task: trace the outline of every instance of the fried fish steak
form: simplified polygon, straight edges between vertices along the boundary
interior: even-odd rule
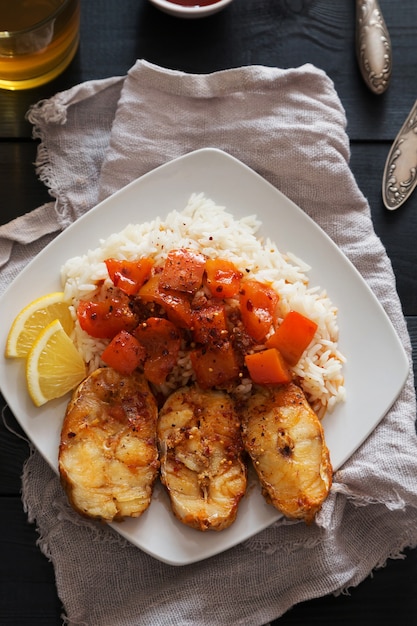
[[[308,403],[303,392],[297,385],[290,383],[290,385],[255,387],[250,398],[241,407],[242,435],[245,448],[252,460],[261,484],[264,497],[288,518],[301,519],[308,523],[312,521],[328,494],[332,483],[332,468],[322,426],[317,416]]]
[[[158,474],[159,462],[156,438],[157,414],[157,404],[145,378],[140,373],[124,376],[109,368],[100,368],[87,377],[75,391],[67,409],[62,428],[59,452],[59,471],[62,484],[74,509],[85,516],[106,521],[120,520],[125,517],[139,517],[150,504],[154,482]]]
[[[178,389],[166,401],[159,414],[158,425],[158,437],[161,465],[161,479],[170,497],[173,513],[181,522],[200,531],[213,530],[220,531],[230,526],[236,518],[239,502],[246,491],[247,477],[247,470],[242,458],[243,450],[239,421],[233,402],[226,392],[211,390],[202,390],[195,386]]]

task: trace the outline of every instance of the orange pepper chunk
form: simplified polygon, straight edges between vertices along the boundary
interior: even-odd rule
[[[110,278],[115,286],[128,295],[136,295],[141,287],[149,277],[154,261],[148,258],[143,258],[136,261],[120,260],[109,257],[105,262]]]
[[[189,328],[192,323],[192,315],[189,295],[183,292],[160,288],[160,280],[161,274],[154,274],[140,289],[138,295],[145,302],[154,302],[163,307],[170,321],[180,328]]]
[[[269,337],[265,345],[269,348],[274,348],[278,349],[288,363],[292,366],[298,362],[304,352],[311,342],[317,329],[317,324],[296,311],[290,311],[276,330],[274,334]]]
[[[133,333],[141,345],[145,347],[146,351],[146,357],[144,363],[144,376],[151,382],[157,384],[162,384],[177,362],[178,355],[181,341],[180,333],[173,323],[162,318],[152,317],[137,326]]]
[[[190,354],[190,358],[197,382],[204,390],[216,386],[221,386],[237,378],[239,371],[239,367],[233,347],[228,343],[220,348],[204,348],[193,350]]]
[[[259,384],[285,384],[291,382],[292,378],[289,368],[279,351],[274,348],[271,348],[251,354],[245,355],[245,363],[248,369],[249,374],[253,382]]]
[[[77,315],[81,328],[91,336],[97,338],[107,338],[111,339],[122,330],[131,331],[137,324],[137,318],[130,308],[128,298],[122,294],[121,298],[110,298],[103,301],[86,301],[80,300],[77,310]]]
[[[243,324],[247,332],[255,341],[259,342],[263,341],[270,330],[272,325],[276,306],[279,298],[277,293],[270,286],[255,280],[247,280],[241,283],[240,298],[240,309]]]
[[[229,298],[235,296],[239,293],[240,285],[242,274],[231,261],[217,258],[218,259],[207,259],[205,264],[206,280],[205,278],[206,284],[209,289],[212,296],[218,298]]]
[[[193,337],[196,342],[206,345],[221,347],[228,338],[227,321],[225,309],[224,305],[220,304],[204,306],[203,308],[194,310],[192,314],[192,320]]]

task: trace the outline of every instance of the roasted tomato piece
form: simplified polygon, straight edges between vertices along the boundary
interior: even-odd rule
[[[267,285],[254,280],[247,280],[241,283],[240,298],[240,306],[242,321],[247,332],[254,340],[260,342],[264,340],[272,325],[276,306],[278,302],[278,294],[271,288]]]
[[[137,324],[137,318],[130,308],[128,299],[120,298],[110,298],[103,301],[80,301],[77,310],[77,315],[81,328],[91,336],[97,338],[107,338],[111,339],[122,330],[131,331]]]
[[[219,304],[205,306],[192,312],[192,320],[193,338],[198,343],[215,347],[221,347],[227,339],[228,334],[225,307]]]
[[[105,261],[106,266],[110,277],[114,285],[128,295],[136,295],[141,287],[149,276],[153,265],[153,260],[147,258],[143,258],[136,261],[121,260],[110,258]]]
[[[177,362],[181,341],[180,333],[173,323],[163,318],[151,317],[146,322],[139,324],[133,333],[136,338],[146,348],[146,356],[144,364],[144,373],[147,380],[155,384],[162,384]]]
[[[235,296],[239,293],[240,285],[242,274],[231,261],[223,259],[207,259],[205,267],[206,277],[206,283],[212,296],[219,298],[229,298]]]
[[[101,357],[104,362],[122,375],[130,375],[144,360],[146,356],[146,348],[131,334],[123,330],[115,336],[103,352]]]
[[[226,344],[220,348],[203,348],[192,351],[190,354],[191,363],[195,374],[197,383],[204,389],[215,387],[221,387],[237,378],[239,372],[239,368],[235,353],[230,344]]]
[[[155,274],[143,285],[138,294],[141,299],[146,302],[154,302],[163,307],[168,317],[173,323],[181,328],[190,328],[192,321],[192,315],[190,302],[188,294],[183,292],[160,288],[160,280],[161,274]]]
[[[202,285],[204,271],[206,259],[204,255],[195,251],[188,249],[177,249],[169,252],[162,271],[160,281],[160,288],[174,290],[194,294]]]

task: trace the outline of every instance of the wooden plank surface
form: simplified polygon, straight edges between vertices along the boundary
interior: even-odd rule
[[[82,2],[82,27],[80,48],[73,62],[64,74],[46,86],[20,93],[0,91],[0,137],[19,137],[31,135],[30,125],[25,121],[25,114],[31,104],[80,82],[125,74],[138,57],[172,69],[201,73],[243,65],[256,64],[286,68],[311,63],[324,70],[332,79],[346,110],[349,126],[349,135],[352,140],[391,140],[395,129],[399,129],[417,94],[414,84],[417,73],[417,49],[416,45],[417,3],[413,0],[380,0],[393,43],[393,70],[391,87],[382,97],[371,94],[364,84],[358,71],[354,45],[354,0],[251,0],[237,0],[223,12],[201,20],[181,20],[161,13],[146,0],[123,0],[123,4],[110,0],[101,0],[100,5],[90,2]]]

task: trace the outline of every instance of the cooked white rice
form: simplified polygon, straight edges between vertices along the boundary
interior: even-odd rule
[[[79,299],[87,299],[97,292],[97,282],[104,281],[104,288],[111,285],[104,260],[110,258],[133,260],[143,256],[152,257],[161,264],[170,250],[183,247],[197,250],[211,258],[222,257],[230,260],[247,275],[262,282],[270,283],[279,294],[280,315],[284,317],[288,311],[295,310],[316,322],[318,327],[314,340],[293,370],[300,378],[303,389],[316,412],[321,416],[346,398],[342,371],[345,359],[338,349],[337,311],[324,290],[309,285],[308,272],[311,267],[290,253],[280,253],[274,243],[267,239],[263,241],[256,236],[261,224],[254,215],[237,220],[223,208],[201,194],[193,194],[183,212],[171,211],[163,221],[160,217],[140,225],[130,224],[120,232],[100,241],[100,245],[84,255],[68,260],[62,268],[61,276],[66,299],[72,303],[74,318]],[[73,339],[91,371],[102,365],[100,355],[109,341],[93,339],[81,329],[76,321]],[[179,362],[175,373],[168,382],[168,386],[187,382],[191,374],[189,359],[185,353]],[[242,392],[250,388],[250,381],[244,380],[239,387]]]

